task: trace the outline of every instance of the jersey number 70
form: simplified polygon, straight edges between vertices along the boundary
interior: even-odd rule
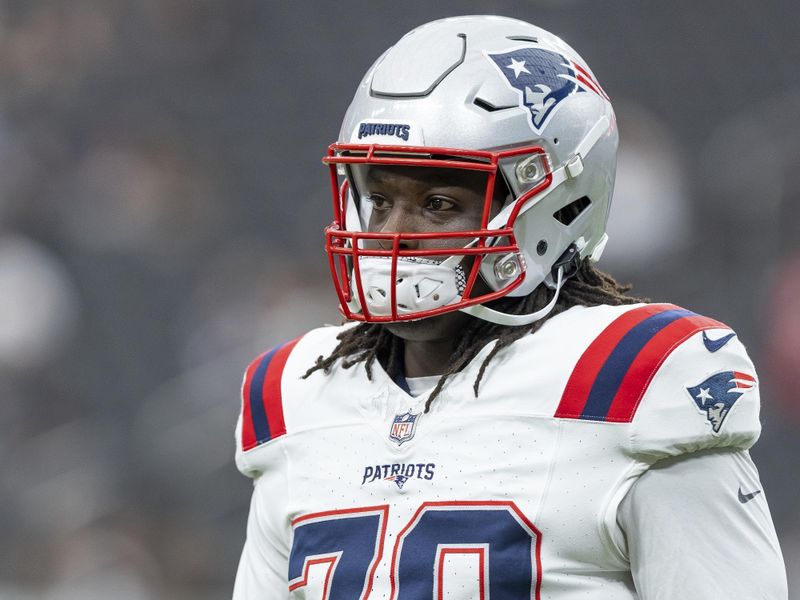
[[[512,501],[462,501],[458,502],[424,502],[398,535],[392,553],[390,570],[391,600],[442,599],[445,593],[444,563],[449,554],[472,554],[477,559],[478,571],[475,580],[480,600],[538,600],[541,575],[540,548],[541,534]],[[321,600],[367,600],[372,590],[375,573],[383,553],[389,507],[384,505],[305,515],[293,520],[294,540],[289,559],[289,590],[294,590],[307,585],[309,567],[324,563],[328,565]]]

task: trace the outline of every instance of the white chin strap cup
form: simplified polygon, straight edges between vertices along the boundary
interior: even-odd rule
[[[438,262],[422,258],[398,258],[395,282],[392,281],[391,271],[392,259],[380,257],[360,257],[358,262],[366,307],[370,314],[377,316],[390,316],[392,312],[391,288],[395,288],[397,313],[401,315],[435,309],[460,301],[466,284],[466,275],[459,263],[463,257],[455,255],[442,262]],[[354,273],[350,280],[354,298],[349,304],[350,309],[357,313],[362,310]]]
[[[477,318],[497,324],[507,326],[521,326],[530,324],[547,316],[555,306],[562,286],[564,282],[564,268],[559,266],[554,296],[550,302],[544,307],[536,312],[522,315],[509,314],[497,311],[480,304],[467,307],[460,309],[461,311]]]

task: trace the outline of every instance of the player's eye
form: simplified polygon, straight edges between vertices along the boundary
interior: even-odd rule
[[[433,196],[428,199],[428,203],[426,207],[428,210],[437,211],[446,211],[451,209],[455,206],[455,202],[447,198],[439,196]]]
[[[373,205],[373,210],[378,211],[383,211],[388,210],[391,206],[390,201],[386,198],[382,196],[374,194],[369,195],[363,199]]]

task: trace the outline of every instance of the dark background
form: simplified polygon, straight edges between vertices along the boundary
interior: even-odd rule
[[[250,485],[233,467],[233,431],[242,369],[257,352],[324,322],[339,322],[323,256],[321,229],[330,219],[328,180],[320,160],[363,73],[379,54],[413,26],[455,14],[502,14],[528,20],[560,35],[585,57],[616,105],[621,135],[621,151],[609,249],[601,266],[653,299],[670,301],[723,320],[736,329],[760,368],[764,432],[753,454],[759,466],[794,587],[800,586],[800,257],[799,196],[800,3],[739,0],[651,2],[622,1],[302,2],[175,0],[8,0],[0,3],[0,535],[0,599],[212,599],[229,597],[244,532]]]

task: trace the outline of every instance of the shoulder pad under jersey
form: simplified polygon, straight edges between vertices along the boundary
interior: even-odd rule
[[[646,460],[658,459],[703,449],[728,447],[738,449],[748,449],[756,442],[760,434],[760,400],[757,374],[744,346],[730,328],[722,326],[697,332],[675,347],[664,359],[645,392],[633,424],[630,450]]]
[[[649,304],[631,308],[607,325],[582,354],[567,383],[555,417],[594,421],[631,424],[631,451],[647,461],[705,448],[728,446],[747,449],[755,442],[760,431],[759,400],[755,370],[743,346],[727,325],[671,304]]]
[[[293,340],[277,346],[255,358],[245,370],[241,391],[241,407],[236,427],[236,463],[239,470],[247,476],[256,477],[263,469],[260,465],[264,460],[256,460],[254,455],[288,433],[284,413],[284,403],[288,382],[297,382],[315,362],[317,356],[333,349],[336,343],[335,337],[341,328],[323,326]]]

